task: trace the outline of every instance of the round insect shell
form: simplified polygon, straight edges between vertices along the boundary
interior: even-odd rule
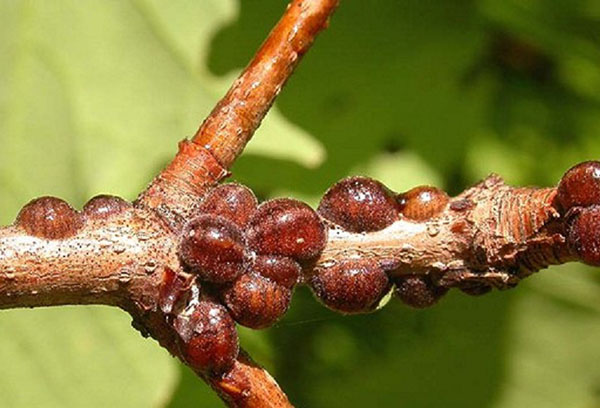
[[[438,188],[430,186],[419,186],[399,195],[397,198],[401,213],[408,218],[417,221],[423,221],[428,220],[440,214],[446,207],[449,201],[449,197],[445,192]]]
[[[241,276],[230,286],[225,289],[222,293],[223,302],[229,310],[236,322],[244,326],[255,329],[261,329],[271,326],[279,320],[289,308],[292,292],[290,289],[256,273],[249,273]]]
[[[323,302],[330,309],[344,313],[364,313],[372,311],[376,308],[381,300],[389,291],[391,285],[387,275],[375,260],[362,259],[350,259],[339,262],[329,267],[316,270],[309,278],[309,284],[317,298]]]
[[[324,218],[340,226],[344,229],[351,232],[366,232],[382,230],[398,219],[397,205],[392,193],[381,183],[366,177],[351,177],[340,181],[331,187],[322,198],[317,211]]]
[[[396,287],[395,292],[396,296],[405,304],[411,307],[419,309],[429,307],[435,305],[448,291],[448,289],[434,285],[427,276],[407,275],[409,276],[400,276],[393,279]]]
[[[301,271],[301,267],[296,261],[291,258],[277,255],[258,255],[252,263],[251,269],[253,272],[258,274],[289,289],[293,288],[298,281]]]
[[[239,342],[235,324],[229,313],[221,304],[208,300],[201,300],[190,313],[183,313],[177,316],[173,324],[176,332],[179,334],[178,341],[179,350],[183,360],[196,371],[223,374],[231,369],[239,353]]]
[[[246,232],[247,241],[250,248],[258,254],[277,255],[291,257],[298,260],[307,260],[317,257],[325,246],[326,236],[325,226],[317,214],[307,205],[297,200],[283,198],[268,201],[260,205],[254,215],[250,220]]]
[[[90,199],[84,206],[82,212],[86,217],[94,219],[104,219],[132,208],[132,204],[119,197],[110,195],[99,195]]]
[[[225,218],[213,215],[201,215],[189,222],[184,228],[179,249],[179,255],[185,265],[202,280],[215,283],[226,283],[234,280],[244,272],[245,246],[243,233],[235,224]]]
[[[580,260],[589,265],[594,266],[600,266],[600,205],[594,205],[580,210],[569,220],[567,241],[572,251],[578,256]]]
[[[29,235],[41,238],[50,239],[62,239],[75,236],[83,225],[83,219],[80,213],[73,209],[68,203],[61,199],[54,197],[41,197],[31,201],[21,209],[17,217],[15,224],[23,228]]]
[[[557,200],[559,205],[563,212],[565,212],[574,207],[582,207],[600,204],[600,161],[588,161],[579,164],[569,169],[563,176],[557,188]]]
[[[218,186],[212,189],[205,197],[200,206],[199,211],[203,213],[218,215],[228,219],[240,227],[243,228],[256,210],[257,206],[257,200],[253,192],[245,186],[235,183],[226,183]]]

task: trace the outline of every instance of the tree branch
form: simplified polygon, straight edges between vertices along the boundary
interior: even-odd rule
[[[402,218],[384,229],[367,234],[357,234],[331,227],[327,244],[315,266],[315,270],[323,270],[333,267],[340,259],[358,257],[378,263],[393,276],[428,274],[436,277],[437,282],[444,287],[467,287],[477,284],[503,289],[514,287],[521,279],[552,264],[560,264],[577,259],[565,241],[566,232],[565,217],[561,217],[556,206],[556,188],[518,188],[505,185],[500,177],[493,175],[449,201],[444,210],[427,220],[416,222],[408,218]]]
[[[75,236],[58,240],[50,240],[28,234],[18,223],[0,230],[0,308],[47,306],[67,304],[106,304],[131,309],[134,304],[151,308],[157,285],[160,281],[159,267],[168,266],[177,270],[179,264],[173,238],[165,233],[165,229],[156,215],[148,211],[130,209],[107,219],[95,220],[89,218]]]
[[[345,231],[324,219],[329,226],[328,239],[319,259],[304,270],[309,276],[312,270],[326,269],[345,258],[359,257],[379,263],[394,276],[436,273],[445,285],[456,286],[471,279],[501,289],[512,287],[521,279],[552,264],[560,264],[578,259],[565,241],[567,218],[560,216],[555,204],[556,188],[517,188],[505,185],[499,177],[492,176],[451,200],[444,211],[430,220],[418,222],[402,218],[383,229],[365,234]],[[95,219],[89,216],[76,234],[68,238],[51,240],[30,235],[19,223],[0,229],[0,308],[47,306],[67,304],[99,304],[119,306],[125,309],[158,310],[159,292],[165,270],[183,271],[177,252],[179,236],[168,230],[154,212],[143,209],[131,208],[105,218]]]
[[[176,334],[160,306],[160,292],[166,270],[172,270],[184,275],[177,253],[178,237],[170,232],[154,212],[143,209],[129,208],[105,218],[96,219],[88,216],[76,234],[68,238],[51,240],[30,235],[20,223],[0,229],[0,309],[28,307],[51,306],[71,304],[99,304],[117,306],[129,312],[134,319],[133,326],[146,337],[151,336],[176,357],[183,358],[177,345]],[[289,407],[289,401],[272,377],[242,352],[230,372],[223,376],[202,372],[197,373],[209,383],[231,407]],[[199,293],[200,287],[194,281],[193,285]]]
[[[402,217],[385,228],[367,233],[345,231],[324,218],[320,221],[328,225],[328,240],[317,262],[305,266],[303,281],[348,259],[359,258],[381,266],[393,279],[408,274],[434,277],[440,287],[468,288],[476,284],[503,289],[515,286],[522,278],[551,264],[558,264],[577,259],[565,242],[566,217],[559,215],[556,204],[556,189],[516,188],[507,186],[495,175],[450,200],[441,213],[426,221],[415,221]],[[121,307],[133,316],[135,326],[146,336],[150,335],[175,356],[184,359],[172,324],[171,311],[166,312],[162,304],[161,288],[165,285],[166,274],[173,271],[180,276],[188,276],[180,261],[177,250],[180,238],[151,210],[130,207],[100,218],[88,214],[78,230],[71,236],[57,240],[33,236],[21,221],[0,230],[0,308],[47,306],[70,304],[103,304]],[[290,407],[286,397],[271,376],[241,353],[232,369],[225,375],[197,371],[230,406],[249,407]],[[197,296],[201,291],[200,284],[194,280],[188,289]]]
[[[339,0],[296,0],[289,5],[285,14],[275,27],[249,64],[224,97],[217,105],[195,134],[193,142],[204,147],[211,152],[218,162],[226,168],[230,167],[243,150],[302,57],[309,49],[318,33],[327,26],[329,18],[337,6]]]

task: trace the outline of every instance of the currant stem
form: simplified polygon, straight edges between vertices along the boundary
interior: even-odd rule
[[[507,289],[515,286],[523,278],[539,270],[554,264],[562,264],[576,259],[565,240],[565,219],[557,212],[555,200],[556,188],[519,188],[506,185],[498,176],[491,176],[451,200],[443,211],[430,219],[417,221],[402,218],[383,229],[364,234],[347,232],[339,228],[330,228],[326,246],[312,269],[318,271],[334,267],[340,259],[356,258],[371,260],[390,272],[393,277],[418,274],[428,274],[437,278],[440,287],[461,287],[479,283],[500,289]]]
[[[269,35],[252,60],[224,97],[217,105],[201,126],[193,138],[193,142],[207,148],[224,167],[228,168],[241,153],[266,114],[277,96],[304,54],[308,51],[317,34],[327,26],[328,19],[338,4],[338,0],[309,1],[305,0],[296,0],[290,4],[285,14]]]
[[[568,217],[556,211],[556,188],[518,188],[505,185],[498,176],[493,176],[448,201],[446,208],[429,220],[412,220],[402,217],[383,229],[366,233],[345,231],[323,219],[328,228],[327,241],[319,259],[304,268],[305,278],[320,270],[330,268],[349,259],[360,259],[377,264],[392,277],[427,275],[441,288],[456,287],[470,289],[474,283],[502,289],[511,287],[530,274],[549,265],[576,260],[565,240],[565,227]],[[20,223],[0,229],[0,308],[47,306],[70,304],[103,304],[121,307],[131,314],[136,328],[155,339],[175,356],[184,359],[177,345],[177,335],[160,305],[160,290],[166,271],[187,274],[180,263],[178,249],[180,235],[167,227],[156,212],[148,209],[129,207],[103,218],[84,217],[81,227],[70,236],[63,238],[42,238],[34,236]],[[242,352],[229,372],[222,376],[198,372],[231,407],[290,406],[286,396],[267,372],[253,363]],[[193,281],[193,292],[201,293],[200,283]]]
[[[77,234],[69,238],[49,240],[31,236],[18,225],[0,228],[0,308],[47,306],[66,304],[103,304],[129,308],[135,303],[142,304],[146,302],[141,294],[151,295],[152,288],[158,284],[158,279],[153,279],[161,265],[177,267],[178,263],[172,238],[166,234],[156,215],[150,212],[131,209],[107,220],[87,222]]]

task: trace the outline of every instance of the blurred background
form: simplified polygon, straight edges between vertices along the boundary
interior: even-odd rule
[[[249,185],[261,199],[287,194],[315,205],[328,186],[344,176],[362,174],[376,177],[398,192],[428,182],[456,193],[493,171],[502,174],[510,184],[554,185],[566,169],[579,161],[600,157],[600,3],[596,0],[409,0],[343,1],[328,30],[322,34],[280,96],[272,112],[234,168],[234,179]],[[204,117],[251,56],[284,10],[286,1],[184,0],[80,1],[0,0],[0,223],[11,223],[20,207],[33,197],[50,194],[65,198],[78,207],[96,193],[115,193],[131,200],[174,155],[178,141],[193,134]],[[242,343],[258,361],[268,367],[298,407],[555,407],[600,408],[600,271],[574,264],[549,269],[523,282],[516,290],[473,298],[453,292],[431,310],[414,311],[394,301],[372,315],[345,317],[330,312],[318,304],[306,288],[297,289],[290,312],[273,328],[262,331],[242,330]],[[105,307],[65,307],[48,309],[0,312],[0,405],[4,407],[165,407],[222,406],[211,390],[159,347],[130,328],[127,314]]]

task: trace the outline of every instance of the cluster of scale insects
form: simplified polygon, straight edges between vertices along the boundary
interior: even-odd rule
[[[373,311],[393,286],[394,292],[408,306],[421,308],[433,305],[447,292],[447,288],[438,286],[426,275],[392,276],[375,261],[358,258],[340,259],[332,268],[311,268],[325,247],[329,225],[354,233],[367,233],[384,229],[402,217],[417,222],[424,222],[440,214],[450,202],[447,193],[425,185],[397,195],[377,181],[362,176],[343,179],[329,189],[315,211],[302,202],[291,199],[273,199],[259,205],[252,191],[241,185],[232,183],[217,186],[207,194],[181,232],[178,253],[186,273],[180,274],[168,269],[164,273],[159,296],[161,309],[177,334],[177,343],[182,357],[191,367],[201,372],[224,373],[231,367],[239,351],[236,323],[255,329],[267,328],[278,321],[288,309],[295,285],[302,283],[309,285],[316,297],[331,309],[344,313],[363,313]],[[587,264],[600,265],[600,162],[585,162],[568,170],[557,189],[557,206],[565,220],[567,241],[575,254]],[[87,217],[104,217],[131,207],[130,203],[113,196],[99,196],[90,200],[79,213],[59,198],[45,197],[32,201],[21,210],[15,222],[30,234],[49,239],[59,239],[74,235]],[[199,288],[202,293],[190,293]]]
[[[181,354],[191,366],[199,370],[226,371],[238,354],[238,342],[234,322],[255,329],[267,328],[278,321],[288,310],[295,284],[305,283],[328,308],[344,313],[362,313],[374,310],[394,284],[399,297],[411,306],[422,307],[433,305],[447,290],[434,286],[427,277],[409,276],[390,278],[376,261],[357,258],[341,259],[332,268],[316,269],[310,268],[324,249],[330,223],[349,232],[366,233],[384,229],[403,216],[418,221],[427,220],[442,211],[450,199],[441,190],[431,187],[420,187],[397,196],[379,182],[365,177],[351,177],[336,184],[325,194],[316,212],[301,201],[286,198],[270,200],[259,205],[253,193],[245,187],[237,184],[223,184],[211,190],[203,200],[196,215],[183,227],[178,253],[185,267],[200,284],[205,295],[176,315],[173,324],[181,339]],[[166,277],[163,298],[167,300],[164,312],[171,312],[176,298],[189,283],[170,272]]]

